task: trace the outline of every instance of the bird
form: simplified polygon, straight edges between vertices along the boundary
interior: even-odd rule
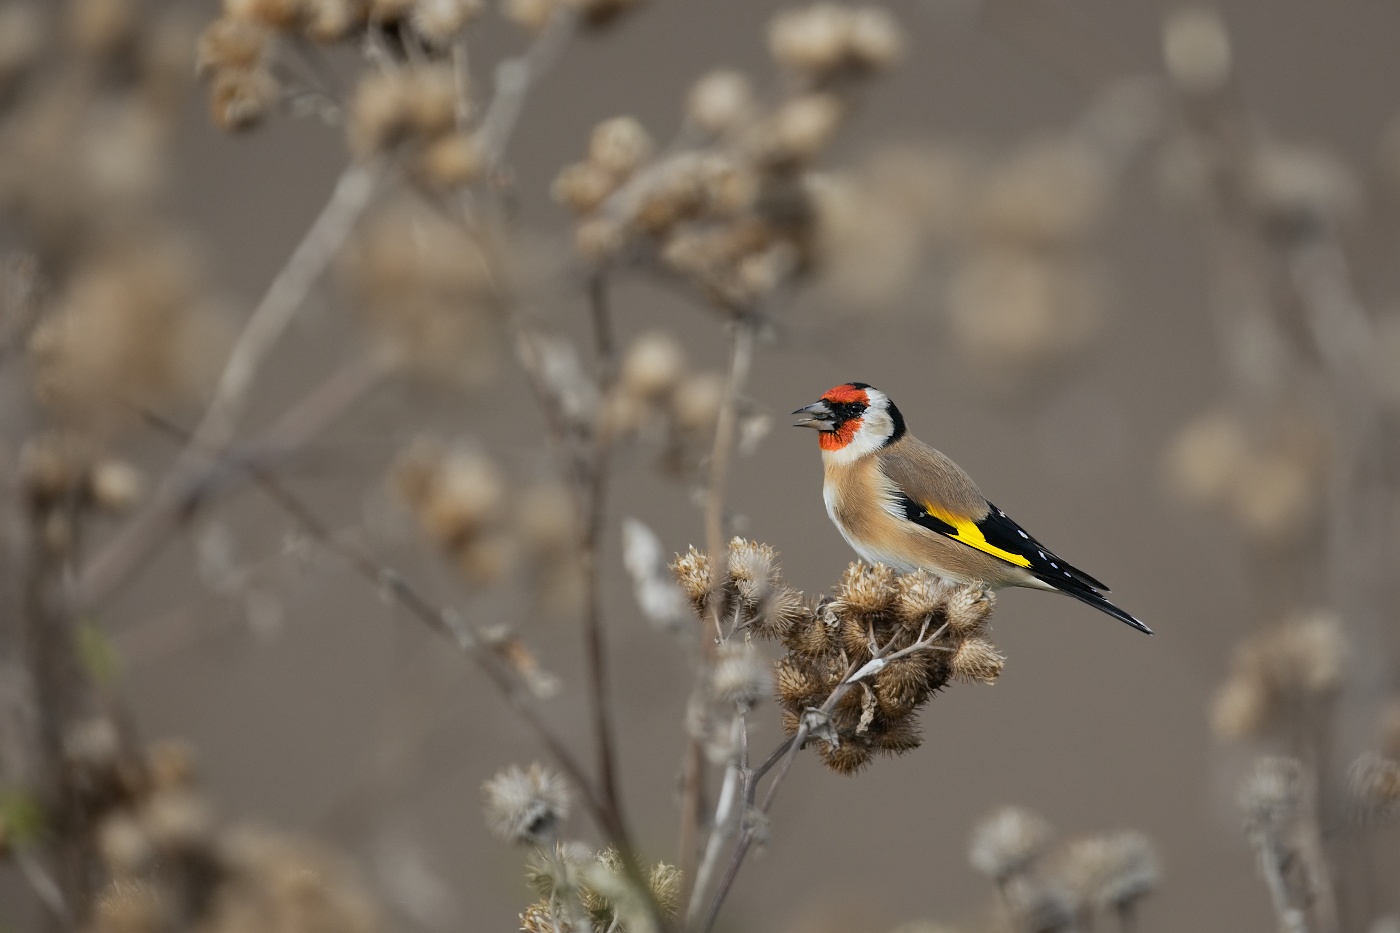
[[[824,469],[823,495],[828,514],[846,541],[866,563],[881,563],[902,574],[925,570],[959,583],[979,583],[993,589],[1015,586],[1055,591],[1077,599],[1150,636],[1152,629],[1104,597],[1109,587],[1058,557],[985,497],[970,477],[948,457],[909,434],[902,414],[888,396],[865,382],[846,382],[827,391],[818,401],[792,412],[800,417],[793,426],[818,429]]]

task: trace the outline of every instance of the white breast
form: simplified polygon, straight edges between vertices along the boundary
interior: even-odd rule
[[[829,517],[846,541],[863,561],[871,564],[882,563],[902,573],[909,573],[919,568],[894,555],[872,549],[853,537],[837,516],[837,489],[834,484],[825,483],[823,489],[823,497]]]

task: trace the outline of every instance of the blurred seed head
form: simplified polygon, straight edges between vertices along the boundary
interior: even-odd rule
[[[1300,705],[1316,705],[1329,701],[1341,687],[1345,673],[1347,645],[1340,619],[1322,611],[1289,620],[1243,641],[1236,650],[1229,677],[1217,694],[1211,718],[1217,736],[1234,740],[1259,735],[1297,713]]]
[[[526,770],[513,765],[498,773],[483,785],[486,818],[489,829],[504,841],[525,844],[542,844],[552,842],[560,823],[567,818],[571,804],[571,793],[565,779],[536,762]]]
[[[1307,789],[1301,764],[1295,759],[1275,757],[1258,758],[1254,769],[1241,786],[1239,803],[1244,815],[1246,831],[1252,835],[1277,837],[1291,831],[1299,818],[1307,797]]]
[[[987,175],[977,209],[977,222],[985,236],[1004,243],[1040,249],[1069,247],[1083,241],[1094,229],[1104,211],[1110,180],[1108,166],[1091,146],[1071,137],[1033,142]]]
[[[1205,95],[1220,92],[1230,80],[1232,51],[1227,28],[1219,12],[1205,7],[1186,7],[1168,15],[1164,25],[1163,40],[1163,53],[1168,74],[1181,90],[1189,94]]]
[[[1157,853],[1151,842],[1144,834],[1132,830],[1107,835],[1081,838],[1068,843],[1059,864],[1057,874],[1082,902],[1104,910],[1126,910],[1158,886],[1160,873]]]
[[[562,2],[578,10],[584,25],[593,28],[600,28],[609,25],[624,14],[643,4],[644,0],[562,0]]]
[[[1246,180],[1247,194],[1266,233],[1286,243],[1309,237],[1358,215],[1362,202],[1361,187],[1352,170],[1329,150],[1269,144],[1259,149],[1250,165]]]
[[[398,70],[373,70],[361,80],[351,103],[347,129],[352,150],[361,157],[388,150],[411,140],[421,142],[435,140],[455,128],[457,95],[456,79],[449,67],[442,65],[424,65]]]
[[[755,96],[748,78],[741,72],[729,69],[721,69],[709,73],[697,81],[690,91],[686,111],[688,121],[709,133],[719,136],[731,134],[753,119],[756,108]]]
[[[750,708],[759,701],[773,695],[773,680],[768,664],[752,645],[745,643],[722,645],[711,670],[710,686],[716,699],[724,703],[732,703],[744,708]]]
[[[228,132],[246,131],[255,128],[263,122],[280,100],[281,89],[272,72],[264,67],[220,70],[215,74],[211,88],[210,103],[211,116],[216,125]]]
[[[975,825],[970,842],[969,857],[972,867],[1000,884],[1011,878],[1025,873],[1048,848],[1052,834],[1049,825],[1040,817],[1026,810],[1015,807],[1004,807]]]
[[[430,45],[436,47],[445,47],[458,37],[468,24],[481,15],[485,8],[484,0],[415,0],[409,17],[413,30]]]
[[[749,149],[759,163],[771,169],[786,170],[806,165],[824,150],[834,137],[845,116],[845,105],[839,97],[831,93],[813,92],[798,95],[783,102],[763,121],[756,126],[748,141]]]
[[[485,159],[474,136],[465,133],[453,132],[428,143],[418,157],[416,169],[419,178],[431,191],[448,192],[468,185],[479,179],[485,167]]]
[[[1352,803],[1361,819],[1369,821],[1391,820],[1400,812],[1400,762],[1369,752],[1358,757],[1351,765],[1348,776],[1348,788]]]
[[[898,61],[902,48],[902,35],[892,16],[882,8],[871,6],[850,7],[840,4],[824,2],[780,12],[769,25],[769,49],[775,60],[781,65],[805,77],[818,80],[828,78],[841,71],[865,72],[883,70]]]
[[[625,178],[637,170],[651,157],[654,147],[651,137],[636,119],[630,116],[619,116],[602,122],[595,127],[590,138],[588,158],[590,162],[619,178]]]
[[[954,676],[968,682],[994,683],[1003,669],[1005,658],[991,643],[981,638],[968,638],[959,645],[951,660],[951,668]]]
[[[305,26],[304,33],[315,42],[330,43],[341,41],[366,24],[369,13],[367,0],[300,0],[304,5]]]
[[[685,351],[671,334],[664,331],[654,330],[642,333],[635,338],[624,353],[620,368],[619,379],[623,389],[641,399],[652,400],[662,398],[671,392],[683,376],[687,367]]]
[[[211,22],[199,36],[195,70],[200,75],[212,75],[226,70],[235,72],[261,70],[265,66],[272,36],[269,30],[258,20],[224,17]]]
[[[538,32],[547,24],[550,18],[560,6],[561,0],[502,0],[501,11],[504,16],[518,25],[532,32]]]
[[[135,45],[140,11],[133,0],[75,0],[65,6],[67,38],[81,55],[95,59],[109,59],[124,55]]]

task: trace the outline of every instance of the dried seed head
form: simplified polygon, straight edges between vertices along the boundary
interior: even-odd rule
[[[98,59],[112,58],[133,47],[136,40],[140,12],[133,0],[78,0],[65,6],[67,36],[77,50],[85,56]]]
[[[1167,480],[1173,491],[1185,502],[1200,507],[1210,507],[1224,501],[1249,453],[1249,443],[1243,426],[1233,413],[1221,410],[1197,417],[1178,432],[1167,455],[1166,472]]]
[[[1233,676],[1219,689],[1212,703],[1211,712],[1212,729],[1219,738],[1234,740],[1257,734],[1265,728],[1273,711],[1273,700],[1261,679],[1251,674],[1247,676]]]
[[[354,31],[364,26],[368,18],[367,0],[302,0],[305,10],[304,34],[315,42],[326,43],[337,42],[346,38]]]
[[[561,822],[568,816],[571,800],[570,790],[562,777],[536,763],[525,770],[513,765],[500,772],[483,785],[487,825],[497,836],[508,842],[538,844],[552,840]]]
[[[484,10],[483,0],[415,0],[409,19],[414,31],[431,46],[444,47],[453,41],[472,20],[476,19]]]
[[[1037,815],[1021,808],[1005,807],[977,824],[972,833],[969,856],[972,866],[999,884],[1012,877],[1024,873],[1044,853],[1050,842],[1051,832],[1049,825]]]
[[[848,611],[866,615],[876,615],[889,609],[896,596],[895,584],[896,574],[892,569],[882,564],[869,565],[862,562],[853,562],[847,567],[837,592],[836,604],[841,612]]]
[[[221,70],[215,76],[211,90],[210,103],[212,120],[223,130],[233,132],[249,130],[260,124],[280,99],[280,86],[270,70],[259,67],[250,69]]]
[[[892,755],[904,754],[921,746],[923,738],[916,720],[912,715],[886,719],[880,727],[871,734],[876,747],[882,752]]]
[[[1340,620],[1328,612],[1317,612],[1311,615],[1296,618],[1251,637],[1236,649],[1230,676],[1217,695],[1213,715],[1214,725],[1223,738],[1236,738],[1257,734],[1267,728],[1299,702],[1317,703],[1327,700],[1341,687],[1346,657],[1346,644]]]
[[[918,627],[926,623],[937,624],[934,620],[943,615],[948,597],[954,589],[954,585],[924,570],[918,570],[913,573],[899,576],[895,582],[895,598],[894,611],[899,621],[907,626]]]
[[[607,263],[621,254],[628,244],[628,235],[624,226],[611,218],[603,217],[592,217],[579,224],[575,231],[574,241],[575,249],[584,261],[596,265]]]
[[[560,4],[560,0],[503,0],[501,11],[504,16],[524,28],[532,32],[537,32],[545,26]]]
[[[102,820],[97,829],[97,849],[104,865],[117,878],[130,878],[138,876],[151,867],[158,855],[147,833],[139,820],[127,813],[115,813]]]
[[[197,769],[194,750],[185,742],[167,739],[152,743],[146,751],[146,768],[153,791],[191,790],[196,783]]]
[[[1109,189],[1108,169],[1101,156],[1086,143],[1073,139],[1038,141],[989,174],[979,205],[979,225],[985,235],[1001,242],[1037,249],[1054,249],[1076,244],[1089,235],[1102,215]]]
[[[369,19],[376,24],[385,25],[395,25],[399,24],[410,15],[418,0],[367,0]]]
[[[740,72],[726,69],[712,72],[704,76],[692,87],[687,104],[687,116],[690,121],[709,133],[721,135],[730,133],[751,120],[755,110],[754,94],[748,78]]]
[[[768,36],[770,53],[779,64],[798,72],[820,76],[835,70],[845,62],[850,32],[850,17],[845,7],[832,3],[819,3],[811,6],[786,10],[776,15],[770,22]]]
[[[123,512],[131,508],[141,497],[144,487],[144,482],[141,472],[131,464],[116,459],[102,459],[93,465],[87,478],[88,494],[93,504],[100,509],[112,512]]]
[[[925,651],[890,660],[874,679],[874,687],[882,712],[893,718],[905,717],[929,699],[936,685],[933,681],[929,655]]]
[[[1363,820],[1384,820],[1394,817],[1400,810],[1400,762],[1367,752],[1356,759],[1349,770],[1349,790],[1354,805]]]
[[[107,885],[96,897],[92,907],[92,928],[107,933],[148,933],[155,930],[168,929],[174,920],[175,912],[160,889],[144,880],[133,880],[126,883]]]
[[[1081,901],[1102,909],[1124,910],[1156,888],[1159,880],[1158,860],[1154,846],[1146,836],[1138,832],[1126,831],[1104,836],[1089,837],[1072,841],[1066,847],[1057,874]]]
[[[289,30],[299,25],[304,15],[304,0],[224,0],[224,12],[226,17],[253,20],[275,30]]]
[[[264,25],[254,20],[224,17],[211,22],[199,36],[195,71],[201,76],[225,70],[255,70],[264,66],[271,34]]]
[[[982,586],[973,584],[961,584],[952,589],[946,596],[945,605],[945,617],[951,632],[957,637],[965,638],[981,633],[994,606],[995,596],[990,590]]]
[[[676,866],[659,861],[651,871],[648,880],[652,895],[657,905],[666,916],[674,916],[679,905],[683,879],[683,873]]]
[[[410,139],[423,141],[434,140],[453,129],[456,118],[456,81],[451,69],[445,66],[430,65],[395,71],[382,70],[372,72],[360,82],[352,102],[347,128],[352,149],[361,157],[390,149]]]
[[[711,688],[716,698],[722,702],[737,704],[745,708],[751,707],[761,699],[772,696],[773,680],[768,664],[750,644],[721,646],[711,672]]]
[[[504,480],[494,464],[484,456],[466,449],[446,451],[432,441],[420,440],[413,443],[400,457],[394,468],[394,477],[401,493],[416,513],[425,531],[438,546],[451,549],[462,546],[495,520],[504,496]]]
[[[874,631],[874,627],[870,620],[863,615],[852,612],[845,612],[840,615],[839,635],[841,647],[849,655],[855,658],[870,658],[879,649],[881,641]]]
[[[849,740],[841,742],[838,747],[826,742],[819,743],[819,753],[827,767],[838,773],[848,775],[856,774],[870,763],[873,758],[873,750],[870,745],[862,741]]]
[[[990,684],[995,682],[1003,669],[1005,658],[990,642],[980,638],[969,638],[960,644],[951,661],[953,675],[964,681]]]
[[[859,7],[851,10],[847,37],[848,57],[852,65],[858,68],[875,71],[884,70],[895,64],[899,59],[902,51],[903,41],[896,21],[886,10],[875,7]]]
[[[757,610],[780,582],[776,552],[771,546],[749,541],[736,537],[729,542],[727,572],[736,594],[744,607],[751,611]]]
[[[703,618],[712,586],[712,572],[710,557],[691,546],[684,555],[679,556],[670,566],[679,586],[688,598],[697,615]]]
[[[780,703],[784,708],[797,712],[804,710],[807,706],[819,703],[824,697],[822,685],[809,671],[805,666],[798,664],[793,658],[782,658],[775,664],[775,690]]]
[[[524,933],[575,933],[576,927],[566,918],[556,918],[553,911],[552,902],[546,899],[529,905],[519,916],[520,922],[520,930]]]
[[[750,621],[750,630],[755,636],[771,639],[782,639],[787,637],[796,627],[809,617],[810,611],[803,594],[799,591],[786,586],[779,586],[765,598],[759,606],[756,616]]]
[[[699,372],[686,375],[677,386],[671,398],[671,412],[677,428],[688,433],[707,433],[712,429],[718,417],[725,391],[725,376],[715,372]]]
[[[648,331],[638,336],[627,349],[620,367],[620,383],[627,392],[642,399],[653,400],[667,395],[676,385],[684,374],[686,366],[685,352],[676,339],[666,331]]]
[[[581,162],[564,167],[551,185],[551,193],[554,199],[578,215],[586,215],[597,209],[618,186],[621,181],[612,172],[593,162]]]
[[[427,188],[438,191],[449,191],[471,184],[479,178],[484,166],[484,160],[476,139],[469,134],[453,132],[429,143],[418,157],[417,174]]]
[[[766,165],[779,168],[805,164],[821,152],[829,143],[840,125],[845,113],[845,107],[840,99],[831,93],[805,93],[783,103],[759,129],[753,144],[759,161]]]
[[[589,161],[620,179],[629,176],[651,157],[654,146],[650,136],[634,117],[620,116],[599,123],[593,130],[589,145]]]
[[[1210,94],[1220,90],[1229,82],[1231,67],[1231,48],[1227,29],[1219,12],[1205,7],[1189,7],[1169,15],[1164,26],[1163,50],[1167,72],[1180,89],[1193,94]]]
[[[819,612],[795,626],[785,641],[791,650],[808,658],[817,658],[832,654],[840,650],[840,620],[828,614]]]

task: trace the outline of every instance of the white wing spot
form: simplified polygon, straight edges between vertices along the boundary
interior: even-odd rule
[[[1047,559],[1046,553],[1042,550],[1038,550],[1037,552],[1040,558]]]
[[[1018,532],[1022,538],[1029,540],[1028,534],[1022,530],[1018,529]]]
[[[1053,561],[1050,564],[1051,567],[1055,569],[1059,569],[1057,563]]]
[[[1063,574],[1064,576],[1069,577],[1071,576],[1069,572],[1065,571]]]

